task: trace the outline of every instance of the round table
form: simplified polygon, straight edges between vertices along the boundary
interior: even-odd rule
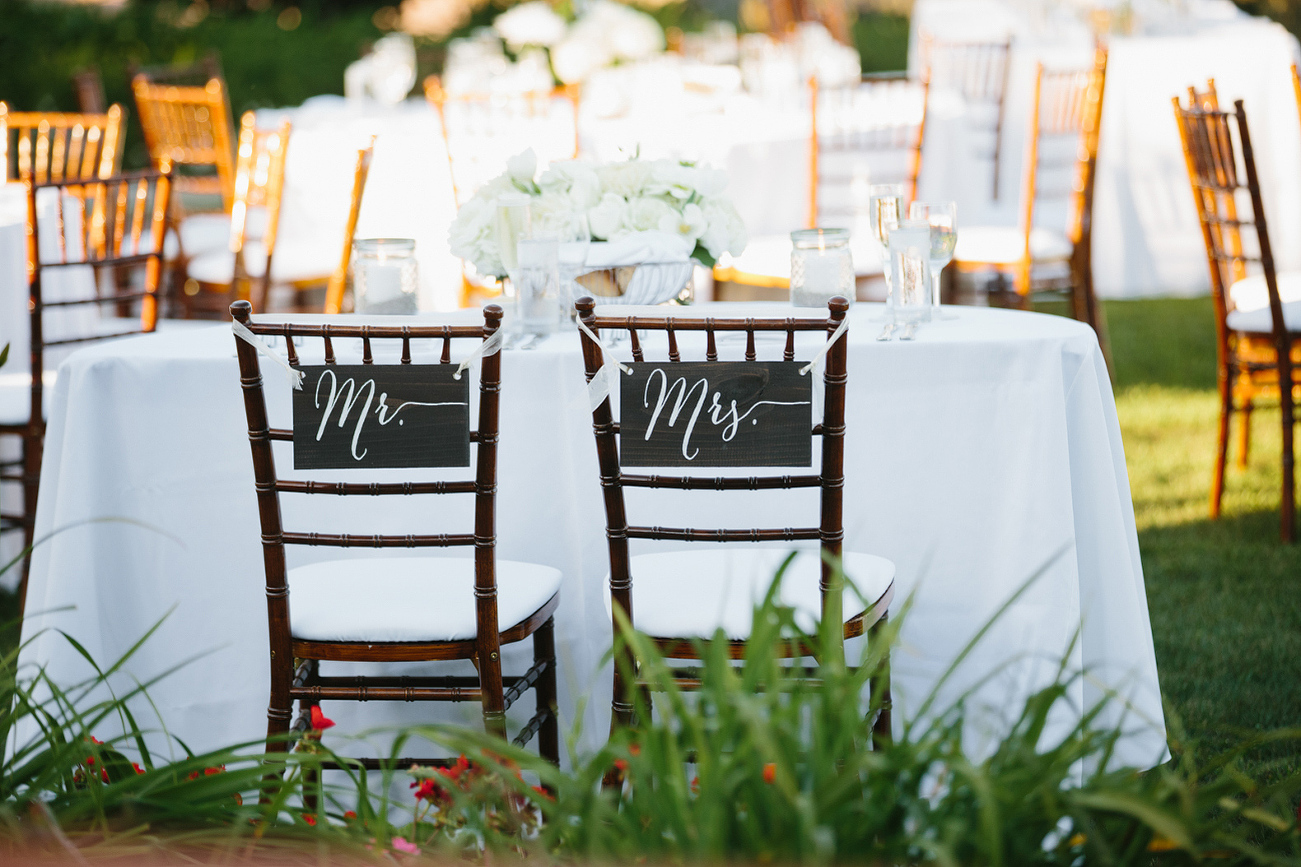
[[[1051,679],[1062,656],[1092,675],[1072,683],[1074,706],[1088,707],[1114,686],[1132,705],[1113,704],[1101,722],[1127,726],[1116,760],[1148,767],[1165,756],[1164,722],[1129,487],[1110,383],[1092,330],[1064,318],[1004,310],[959,308],[955,319],[923,325],[914,343],[876,341],[882,308],[860,303],[850,314],[845,509],[846,550],[885,555],[897,564],[895,608],[913,599],[892,663],[898,721],[909,717],[968,640],[1015,592],[1029,586],[941,690],[940,708],[1001,665],[1007,666],[973,696],[973,746],[1008,720],[1027,691]],[[104,665],[114,660],[160,619],[163,624],[124,669],[143,681],[190,659],[184,669],[149,688],[167,726],[197,751],[257,738],[265,731],[268,661],[261,549],[245,418],[229,326],[160,334],[80,350],[63,364],[53,396],[38,516],[38,535],[55,534],[33,559],[24,659],[64,683],[86,674],[86,664],[53,627],[68,631]],[[602,742],[608,719],[609,674],[600,664],[611,637],[604,601],[607,561],[602,504],[578,334],[566,330],[529,351],[504,352],[498,506],[498,556],[555,566],[564,573],[557,629],[563,725],[574,723],[578,696],[591,695],[582,724],[587,747]],[[816,492],[637,491],[628,504],[633,521],[688,526],[784,526],[800,514],[816,518]],[[286,527],[391,533],[469,526],[469,511],[442,498],[349,498],[349,522],[336,512],[343,498],[284,498]],[[383,703],[326,708],[341,730],[429,719],[427,706]],[[699,304],[680,315],[789,316],[792,307]],[[266,378],[273,425],[288,423],[289,385],[269,367]],[[719,337],[722,359],[741,359],[745,340]],[[825,338],[815,333],[797,347],[797,358],[811,358]],[[295,548],[290,565],[338,553]],[[759,340],[760,358],[780,357],[782,342]],[[477,708],[462,704],[450,717],[474,722]],[[528,646],[519,646],[506,665],[523,662]],[[475,321],[466,310],[438,321]]]

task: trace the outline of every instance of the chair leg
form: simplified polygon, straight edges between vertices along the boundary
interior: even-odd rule
[[[1282,426],[1282,467],[1281,538],[1283,543],[1290,544],[1294,542],[1296,534],[1295,517],[1294,441],[1295,419],[1292,388],[1280,387]]]
[[[539,753],[554,764],[559,764],[559,734],[557,714],[557,671],[554,637],[554,618],[550,618],[533,635],[534,664],[545,661],[549,663],[548,669],[541,675],[535,688],[537,711],[549,713],[539,729]]]
[[[43,432],[38,428],[33,428],[24,435],[22,448],[23,476],[22,482],[24,501],[23,510],[24,556],[18,591],[18,610],[20,619],[25,615],[25,601],[31,562],[31,550],[35,540],[34,534],[43,446]]]
[[[1216,455],[1210,497],[1210,517],[1217,520],[1220,516],[1230,433],[1230,422],[1233,410],[1233,379],[1231,371],[1222,368],[1219,376],[1220,408]]]
[[[1254,408],[1252,397],[1248,397],[1243,401],[1240,411],[1241,418],[1240,423],[1237,459],[1236,463],[1239,469],[1247,469],[1249,462],[1252,412]]]
[[[879,701],[880,712],[873,724],[873,749],[882,749],[892,743],[892,701],[890,685],[891,674],[889,648],[883,655],[879,668],[872,676],[870,686],[870,700],[875,704]],[[869,630],[869,644],[878,641],[887,623],[888,617],[884,616]]]
[[[319,805],[319,792],[320,776],[317,770],[305,770],[304,775],[304,805],[307,811],[315,814]],[[310,660],[308,664],[308,675],[305,681],[309,684],[316,680],[319,673],[319,660]],[[303,714],[310,720],[312,707],[319,707],[319,701],[304,701],[299,703]]]

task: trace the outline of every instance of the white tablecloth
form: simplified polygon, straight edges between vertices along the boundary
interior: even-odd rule
[[[1042,315],[973,308],[922,328],[916,343],[876,342],[878,306],[858,305],[851,314],[845,548],[888,556],[898,565],[896,605],[916,594],[893,665],[900,720],[911,713],[967,640],[1031,575],[1042,574],[941,692],[949,700],[1003,663],[1018,658],[979,694],[996,720],[1015,713],[1018,697],[1050,676],[1078,632],[1070,663],[1092,673],[1071,687],[1075,707],[1089,706],[1109,684],[1133,700],[1118,760],[1147,767],[1164,755],[1164,726],[1129,487],[1110,385],[1093,333],[1079,323]],[[35,636],[23,658],[64,682],[86,673],[85,664],[53,627],[73,634],[102,664],[115,659],[160,618],[164,624],[126,668],[142,681],[198,654],[199,659],[149,690],[167,725],[197,751],[261,736],[265,729],[267,665],[264,580],[250,457],[231,334],[225,326],[186,335],[160,334],[82,350],[64,363],[55,392],[43,470],[38,533],[65,528],[34,557],[24,638]],[[592,692],[584,724],[588,746],[607,731],[609,682],[598,663],[611,638],[603,601],[607,559],[600,491],[577,334],[565,332],[529,352],[509,351],[504,356],[498,510],[498,556],[550,564],[565,574],[557,623],[564,725],[574,722],[577,695]],[[814,491],[741,493],[643,491],[630,496],[631,515],[641,522],[694,526],[787,526],[794,508],[815,519]],[[287,527],[399,533],[469,525],[468,507],[445,498],[347,498],[364,516],[345,523],[336,513],[343,498],[289,498],[284,501]],[[343,731],[386,721],[429,719],[422,705],[379,703],[326,707]],[[288,386],[275,370],[267,371],[273,423],[287,422]],[[744,341],[720,339],[722,357],[742,357]],[[294,549],[290,565],[333,553]],[[798,357],[810,357],[822,338],[808,334]],[[780,354],[781,342],[760,341],[760,353]],[[74,524],[106,516],[138,522]],[[506,665],[521,664],[527,646],[506,657]],[[469,705],[450,713],[474,721]],[[1119,704],[1103,721],[1120,721]]]
[[[1208,293],[1209,279],[1203,244],[1170,101],[1214,76],[1223,107],[1243,98],[1251,127],[1277,262],[1281,268],[1301,268],[1301,248],[1287,241],[1301,233],[1301,123],[1289,76],[1289,65],[1301,57],[1296,38],[1276,23],[1242,14],[1226,1],[1200,0],[1187,4],[1187,19],[1154,23],[1147,34],[1108,37],[1110,50],[1098,160],[1093,227],[1093,260],[1096,292],[1105,297]],[[912,13],[912,68],[917,68],[919,33],[927,30],[938,38],[968,41],[1014,39],[1013,58],[1005,111],[999,204],[991,204],[988,161],[975,160],[961,125],[929,126],[919,194],[925,198],[951,198],[959,201],[959,229],[976,221],[1015,225],[1034,63],[1041,60],[1048,68],[1087,68],[1092,63],[1093,35],[1084,23],[1063,13],[1047,21],[1034,21],[1006,0],[918,0]],[[1045,225],[1065,226],[1063,212],[1046,215]],[[942,109],[949,101],[938,87],[931,93]]]

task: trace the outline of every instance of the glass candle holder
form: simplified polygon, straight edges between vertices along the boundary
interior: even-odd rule
[[[415,256],[415,241],[410,239],[379,238],[354,240],[352,265],[353,271],[355,309],[357,313],[410,315],[417,312],[418,272]]]
[[[797,230],[791,233],[792,248],[790,288],[792,305],[800,307],[825,307],[832,297],[841,296],[853,303],[855,295],[855,271],[849,246],[850,230],[837,228]]]
[[[917,322],[929,320],[932,306],[930,267],[931,235],[929,222],[924,220],[904,220],[889,232],[889,242],[888,246],[893,279],[891,285],[891,300],[895,320],[903,322]]]

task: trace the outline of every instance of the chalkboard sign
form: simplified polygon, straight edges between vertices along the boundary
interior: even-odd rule
[[[691,466],[722,467],[810,466],[812,461],[812,375],[799,375],[799,362],[685,362],[677,363],[632,363],[632,374],[620,376],[620,464],[629,467]]]
[[[294,469],[460,467],[469,466],[469,376],[453,380],[454,365],[322,365],[299,367],[304,374],[303,389],[293,393]]]

